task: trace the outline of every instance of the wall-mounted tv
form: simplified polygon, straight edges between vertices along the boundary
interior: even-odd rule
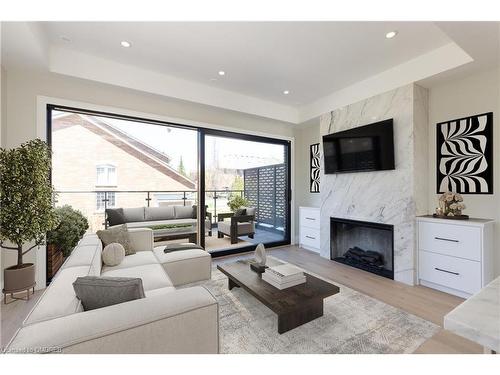
[[[395,169],[394,154],[393,125],[393,119],[386,120],[323,136],[324,165],[326,174],[387,170]]]

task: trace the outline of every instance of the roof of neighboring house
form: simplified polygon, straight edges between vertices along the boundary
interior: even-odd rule
[[[183,184],[190,189],[196,189],[195,183],[190,179],[181,174],[169,165],[171,158],[163,152],[159,151],[106,122],[104,119],[88,115],[73,113],[66,113],[55,116],[52,121],[52,130],[55,131],[75,126],[81,126],[90,131],[100,136],[110,143],[128,153],[142,162],[154,168],[160,172]]]

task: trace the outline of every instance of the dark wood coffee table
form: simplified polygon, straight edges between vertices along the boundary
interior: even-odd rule
[[[217,265],[217,268],[228,277],[228,286],[230,290],[236,287],[241,287],[252,295],[278,315],[278,332],[281,334],[317,318],[323,316],[323,299],[339,293],[339,287],[315,277],[306,273],[306,283],[282,290],[276,288],[261,279],[261,275],[251,270],[248,260],[241,260],[237,262]]]

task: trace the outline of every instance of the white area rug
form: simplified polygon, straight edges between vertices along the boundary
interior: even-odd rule
[[[324,300],[324,316],[306,324],[280,335],[277,331],[277,316],[270,310],[240,287],[228,290],[227,277],[214,267],[211,280],[202,284],[212,292],[219,302],[220,332],[220,353],[344,353],[411,353],[440,329],[437,325],[374,299],[335,282],[322,278],[340,287],[340,293]],[[268,263],[280,262],[275,258],[269,257]]]

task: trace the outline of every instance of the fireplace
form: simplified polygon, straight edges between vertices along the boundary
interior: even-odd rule
[[[394,229],[392,225],[330,217],[330,258],[335,261],[355,267],[387,278],[394,279]]]

